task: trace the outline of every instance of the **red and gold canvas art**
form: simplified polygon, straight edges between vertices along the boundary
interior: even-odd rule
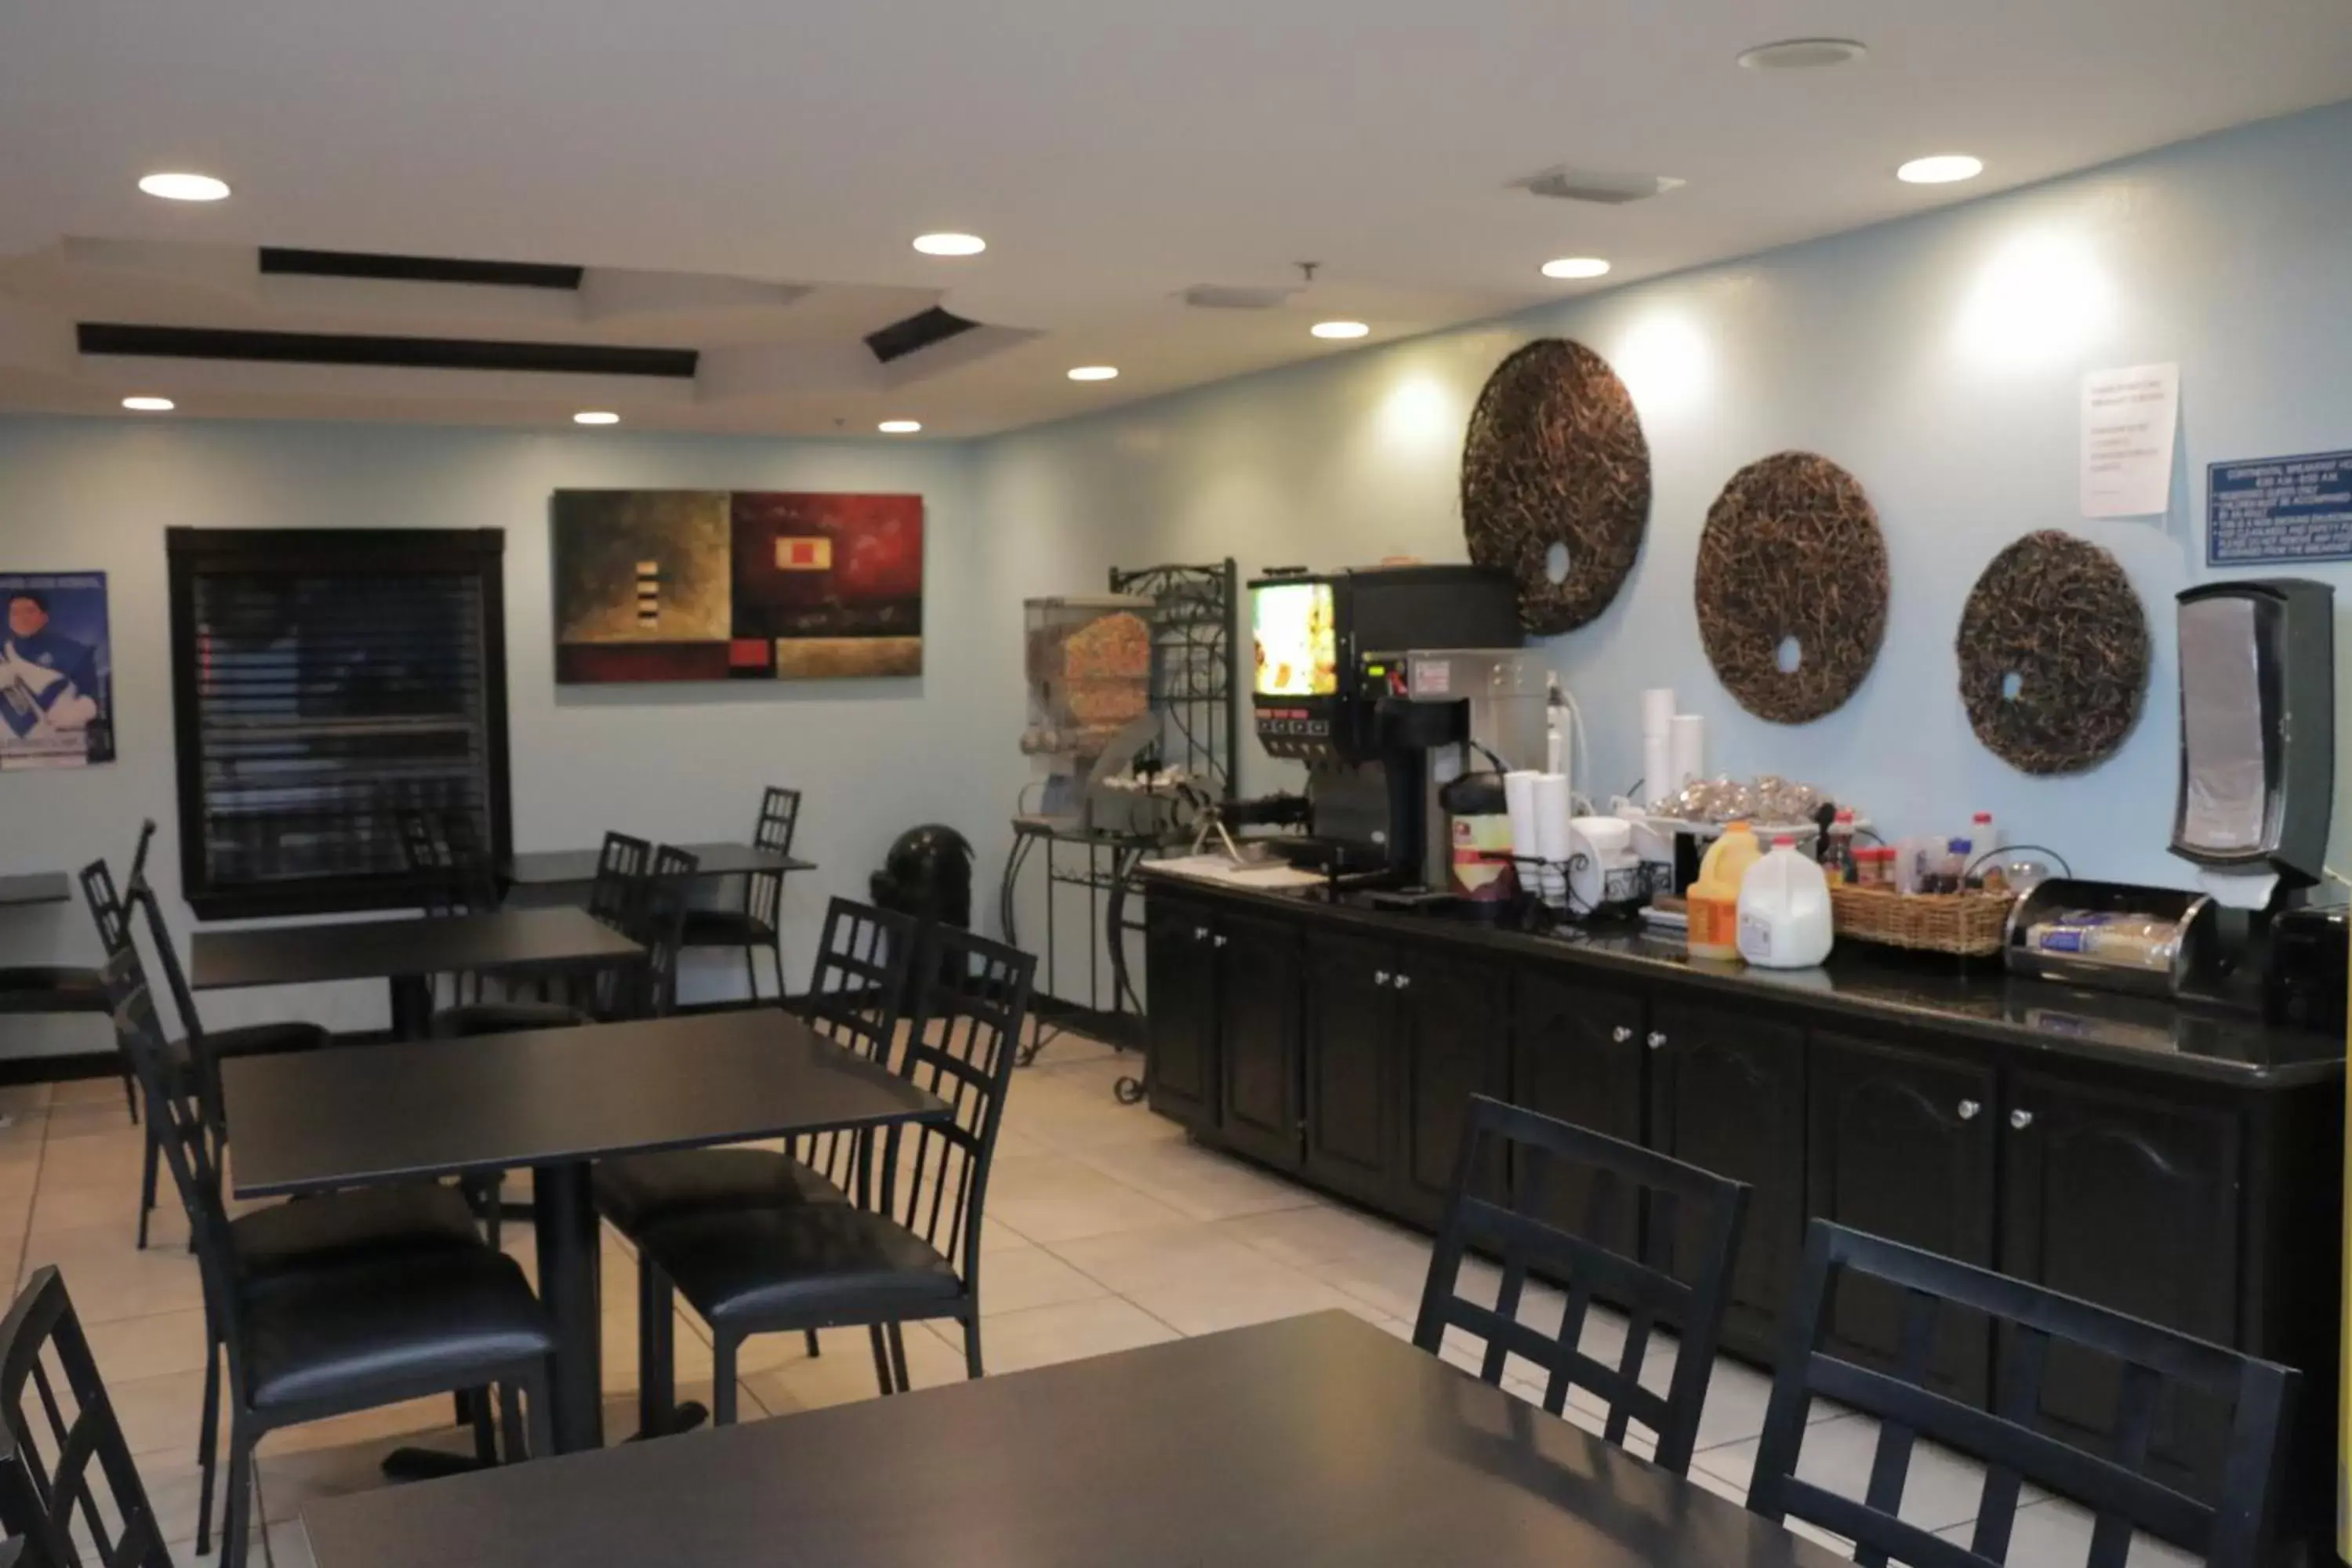
[[[914,495],[664,490],[558,490],[551,504],[557,680],[564,684],[912,677],[922,669],[923,501]]]

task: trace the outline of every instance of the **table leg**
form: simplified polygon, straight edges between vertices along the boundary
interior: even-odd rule
[[[392,1033],[396,1040],[423,1039],[427,1035],[433,1010],[431,987],[429,976],[391,976],[389,982]]]
[[[592,1194],[589,1163],[579,1162],[535,1168],[533,1210],[541,1294],[553,1321],[556,1347],[551,1404],[555,1447],[560,1453],[593,1449],[602,1446],[602,1404],[599,1226]]]

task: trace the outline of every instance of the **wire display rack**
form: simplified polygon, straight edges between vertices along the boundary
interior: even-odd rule
[[[1058,1035],[1076,1028],[1125,1051],[1142,1047],[1142,1003],[1130,973],[1130,943],[1143,933],[1143,922],[1129,913],[1140,889],[1136,872],[1145,860],[1180,850],[1191,842],[1192,827],[1184,804],[1171,798],[1152,826],[1104,831],[1057,819],[1018,815],[1000,887],[999,919],[1006,941],[1018,947],[1017,893],[1024,872],[1043,857],[1045,930],[1033,1034],[1017,1058],[1026,1066]],[[1166,564],[1110,571],[1108,591],[1153,600],[1149,707],[1160,721],[1156,757],[1163,767],[1181,767],[1198,794],[1228,800],[1234,796],[1241,721],[1234,623],[1239,577],[1231,558],[1213,564]],[[1066,991],[1059,941],[1065,905],[1074,896],[1082,905],[1087,955],[1082,998]],[[1139,1073],[1118,1080],[1118,1098],[1130,1104],[1143,1098],[1144,1081]]]

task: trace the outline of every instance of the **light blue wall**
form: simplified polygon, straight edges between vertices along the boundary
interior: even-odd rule
[[[1457,487],[1462,424],[1488,371],[1528,339],[1565,334],[1606,355],[1633,389],[1652,449],[1655,500],[1640,562],[1620,598],[1597,622],[1547,646],[1587,715],[1593,784],[1618,790],[1639,775],[1637,691],[1664,684],[1708,721],[1712,767],[1801,776],[1858,803],[1889,830],[1958,829],[1974,809],[1992,809],[2013,833],[2057,845],[2084,875],[2180,884],[2188,868],[2167,854],[2177,743],[2171,595],[2201,578],[2203,469],[2208,461],[2352,447],[2352,106],[2341,106],[2203,140],[2042,187],[1548,308],[1499,323],[1369,350],[1010,437],[981,448],[982,508],[996,540],[1065,537],[1056,586],[1091,587],[1103,563],[1235,555],[1244,566],[1360,564],[1399,552],[1438,561],[1464,558]],[[1885,648],[1867,682],[1840,712],[1799,729],[1745,715],[1713,676],[1699,644],[1690,587],[1704,514],[1727,477],[1747,462],[1784,447],[1819,450],[1855,473],[1876,505],[1891,553],[1893,599]],[[2003,544],[2047,526],[2068,529],[2115,551],[2143,596],[2158,647],[2143,719],[2119,754],[2089,774],[2048,781],[2018,773],[1978,744],[1958,700],[1953,633],[1973,578]],[[2180,363],[2184,409],[2171,515],[2154,523],[2079,519],[2077,382],[2086,370],[2165,361]],[[1290,767],[1255,756],[1244,782],[1253,791],[1289,782]],[[2352,588],[2352,569],[2311,574]]]

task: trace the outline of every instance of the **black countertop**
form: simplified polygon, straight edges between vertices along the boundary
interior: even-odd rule
[[[1657,940],[1621,925],[1543,934],[1501,929],[1443,916],[1405,914],[1367,908],[1316,889],[1261,889],[1165,872],[1141,868],[1153,886],[1411,938],[1505,953],[1555,958],[1633,978],[1675,983],[1726,995],[1915,1026],[2063,1055],[2094,1058],[2250,1086],[2288,1086],[2339,1077],[2345,1072],[2346,1040],[2304,1029],[2271,1026],[2242,1013],[2011,975],[1995,964],[1973,965],[1847,942],[1822,967],[1780,972],[1690,957],[1677,942]]]

